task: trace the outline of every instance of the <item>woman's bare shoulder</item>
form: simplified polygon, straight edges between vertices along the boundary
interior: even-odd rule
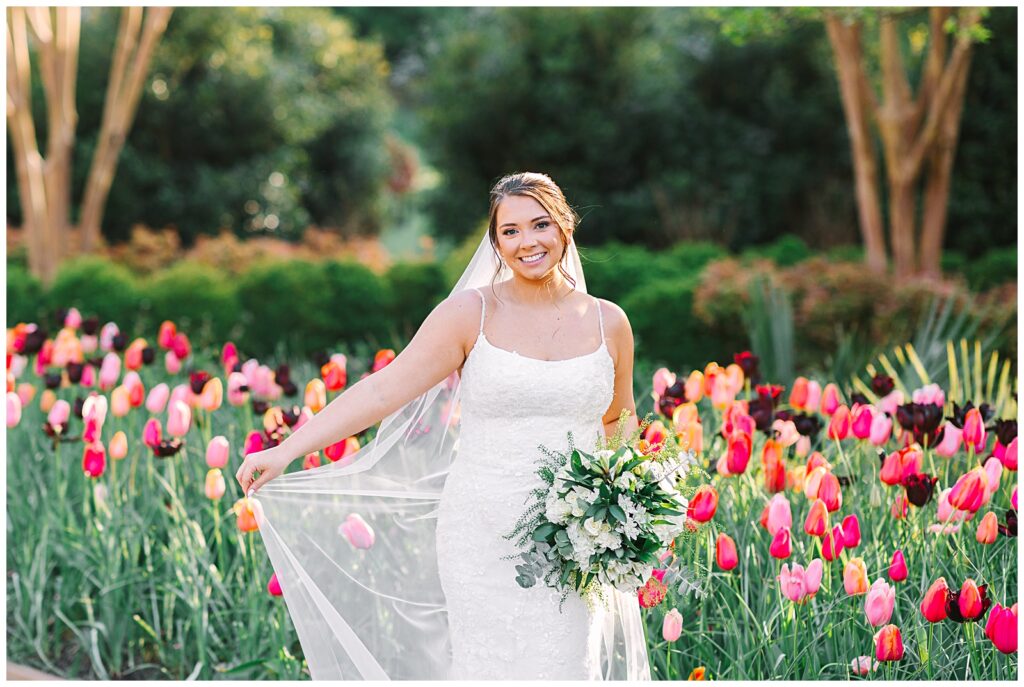
[[[619,305],[607,299],[597,298],[601,308],[601,312],[604,319],[606,330],[610,335],[613,332],[631,332],[631,327],[628,317]]]

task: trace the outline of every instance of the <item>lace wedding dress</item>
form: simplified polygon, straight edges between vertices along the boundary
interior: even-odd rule
[[[259,529],[313,679],[442,679],[452,677],[534,678],[651,679],[643,625],[636,595],[610,590],[606,602],[591,610],[574,594],[559,609],[560,593],[540,584],[525,590],[515,582],[514,544],[502,538],[526,508],[525,499],[539,480],[535,474],[539,444],[551,450],[564,450],[570,430],[578,447],[589,448],[603,431],[601,420],[613,397],[614,367],[606,346],[600,308],[593,324],[601,331],[601,345],[591,353],[564,360],[542,361],[496,347],[485,337],[483,307],[480,332],[459,376],[454,374],[384,419],[374,439],[350,456],[315,469],[287,472],[264,485],[257,495]],[[488,288],[498,271],[498,282],[511,278],[484,233],[476,253],[452,292]],[[579,293],[587,291],[576,245],[570,240],[566,264]]]
[[[491,345],[483,330],[487,305],[482,306],[480,332],[462,371],[462,405],[460,445],[441,496],[437,526],[437,553],[440,578],[447,599],[453,659],[451,677],[494,679],[589,679],[596,672],[601,628],[599,612],[592,618],[583,600],[572,593],[559,608],[561,593],[541,583],[525,590],[516,583],[515,561],[505,558],[518,552],[513,543],[501,537],[512,530],[532,490],[543,484],[535,473],[540,444],[551,450],[565,450],[570,430],[577,446],[591,451],[603,432],[602,415],[613,400],[614,366],[605,344],[602,312],[595,299],[602,342],[597,350],[574,358],[550,361],[528,357]]]

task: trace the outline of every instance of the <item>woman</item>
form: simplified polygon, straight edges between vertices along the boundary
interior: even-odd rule
[[[637,600],[611,590],[609,604],[590,609],[575,595],[559,606],[559,592],[541,585],[524,590],[515,583],[515,547],[502,536],[510,532],[539,480],[535,473],[539,446],[563,451],[570,432],[579,447],[592,450],[602,431],[611,434],[623,410],[629,413],[628,431],[637,427],[632,389],[633,343],[629,322],[620,307],[587,295],[573,236],[577,219],[557,185],[547,175],[528,173],[503,177],[491,192],[488,233],[452,295],[434,309],[405,350],[390,365],[355,384],[277,447],[247,456],[236,477],[246,492],[260,491],[261,530],[314,677],[582,679],[590,677],[649,678]],[[349,459],[314,470],[280,476],[291,461],[364,429],[386,417],[375,440]]]

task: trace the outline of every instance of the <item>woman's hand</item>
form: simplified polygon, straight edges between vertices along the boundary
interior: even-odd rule
[[[282,474],[291,462],[285,455],[280,453],[278,446],[252,453],[246,456],[242,464],[236,473],[236,478],[246,496],[262,487],[267,482]],[[256,473],[260,474],[256,478]]]

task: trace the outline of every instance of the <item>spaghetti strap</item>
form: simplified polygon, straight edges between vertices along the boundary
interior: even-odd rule
[[[479,333],[483,335],[483,330],[484,320],[486,308],[486,301],[484,295],[478,288],[473,288],[480,296],[482,302],[482,306],[480,322],[480,326]]]
[[[603,327],[603,318],[600,300],[595,297],[594,299],[597,306],[598,313],[599,317],[599,324],[602,344],[605,344],[605,335]]]

